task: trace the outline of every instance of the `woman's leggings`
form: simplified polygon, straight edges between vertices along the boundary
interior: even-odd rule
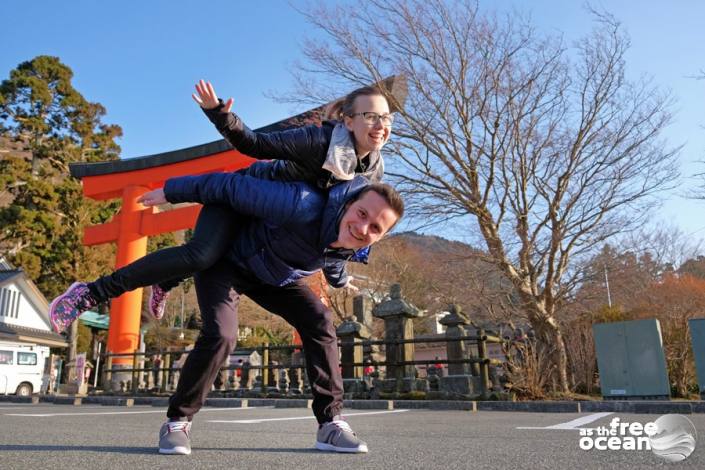
[[[137,288],[158,284],[166,290],[173,288],[186,278],[215,264],[231,246],[237,229],[245,217],[233,211],[230,207],[222,205],[205,205],[200,212],[192,238],[181,246],[166,248],[149,254],[87,285],[96,301],[103,302]]]

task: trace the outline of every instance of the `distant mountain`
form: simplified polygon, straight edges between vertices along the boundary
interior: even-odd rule
[[[471,256],[483,253],[482,252],[465,243],[446,239],[442,237],[434,235],[426,235],[413,232],[404,232],[395,234],[380,242],[381,245],[397,238],[404,240],[405,243],[416,246],[420,249],[441,254],[451,254],[461,256]]]

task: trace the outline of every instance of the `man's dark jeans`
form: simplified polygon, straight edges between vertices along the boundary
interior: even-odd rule
[[[307,371],[313,395],[313,411],[319,423],[330,421],[342,408],[343,387],[339,367],[337,339],[330,311],[303,281],[280,287],[267,285],[238,271],[232,263],[223,259],[210,268],[195,275],[195,284],[202,320],[201,332],[182,369],[175,394],[171,397],[167,416],[171,418],[186,417],[190,419],[202,406],[221,366],[235,346],[237,337],[237,311],[239,294],[245,295],[265,309],[282,317],[298,331],[302,339]]]

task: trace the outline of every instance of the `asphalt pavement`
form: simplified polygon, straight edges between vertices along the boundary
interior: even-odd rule
[[[687,415],[698,431],[696,450],[683,462],[669,463],[649,450],[582,450],[579,445],[580,429],[607,426],[617,416],[621,421],[647,423],[659,416],[622,413],[550,413],[416,410],[348,410],[345,415],[351,426],[369,445],[369,454],[345,455],[314,450],[316,424],[310,409],[260,407],[254,408],[205,408],[195,417],[192,432],[193,453],[188,456],[164,456],[157,453],[157,437],[166,409],[152,406],[115,407],[111,406],[0,403],[0,469],[119,469],[123,470],[169,468],[276,469],[492,469],[529,468],[533,469],[606,468],[625,469],[666,468],[705,468],[705,414]]]

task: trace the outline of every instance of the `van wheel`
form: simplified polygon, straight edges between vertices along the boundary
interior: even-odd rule
[[[27,383],[23,383],[18,386],[18,387],[16,391],[16,395],[19,396],[25,397],[27,396],[31,396],[32,392],[32,385]]]

